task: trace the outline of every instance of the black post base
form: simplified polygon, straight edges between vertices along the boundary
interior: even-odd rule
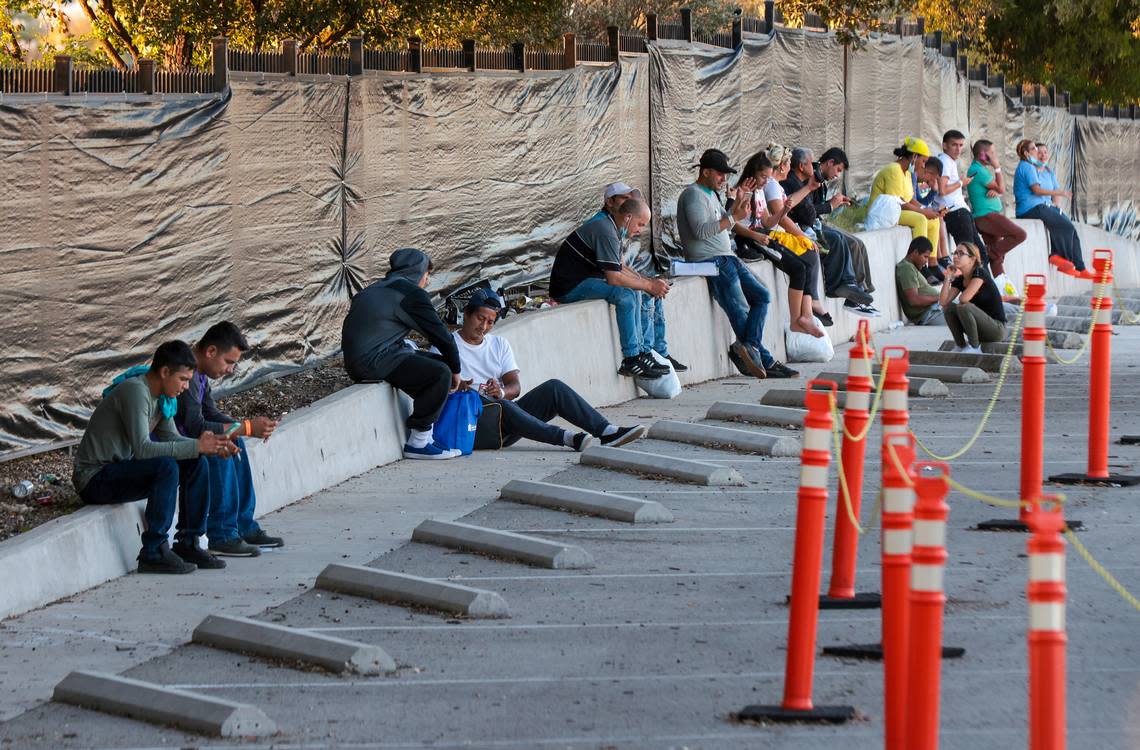
[[[975,528],[976,530],[983,531],[1018,532],[1028,532],[1029,530],[1027,525],[1020,521],[1015,519],[993,519],[988,521],[979,522]],[[1068,527],[1075,530],[1083,527],[1082,521],[1078,520],[1065,520]]]
[[[1125,445],[1136,445],[1140,444],[1140,435],[1125,435],[1120,438],[1119,443]]]
[[[840,724],[855,719],[856,713],[854,706],[816,706],[809,710],[798,710],[786,709],[778,705],[750,705],[741,710],[735,717],[740,721],[771,722],[786,723],[795,722]]]
[[[881,644],[861,644],[842,646],[827,646],[822,649],[823,655],[845,658],[872,660],[882,660],[883,653]],[[961,658],[965,653],[965,649],[961,647],[943,646],[941,657],[945,659],[954,659]]]
[[[854,597],[849,599],[820,596],[819,603],[819,609],[876,609],[881,608],[881,595],[876,592],[857,592]]]
[[[1065,485],[1084,485],[1108,487],[1119,487],[1134,486],[1140,484],[1140,476],[1111,474],[1107,477],[1097,478],[1091,477],[1086,474],[1074,473],[1063,473],[1048,477],[1048,481],[1054,483]]]

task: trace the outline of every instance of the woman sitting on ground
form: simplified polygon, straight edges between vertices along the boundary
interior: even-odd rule
[[[735,226],[737,254],[746,259],[765,258],[788,276],[788,301],[792,319],[790,325],[791,330],[819,337],[824,336],[824,331],[818,327],[813,319],[813,300],[818,298],[817,289],[820,272],[818,251],[809,250],[800,255],[767,235],[769,231],[781,225],[794,202],[790,200],[783,200],[783,206],[778,214],[772,214],[768,209],[763,195],[768,184],[773,183],[773,166],[765,152],[758,152],[749,159],[740,174],[740,179],[754,178],[756,182],[748,215]],[[806,188],[792,197],[801,200],[811,192]]]
[[[1042,164],[1037,157],[1037,146],[1031,139],[1024,139],[1017,144],[1017,154],[1021,160],[1015,172],[1014,185],[1017,218],[1036,219],[1044,223],[1048,232],[1051,257],[1070,262],[1077,271],[1084,271],[1085,267],[1079,237],[1071,221],[1062,214],[1052,202],[1053,197],[1072,197],[1069,191],[1047,189],[1042,185],[1038,169]]]
[[[878,171],[873,180],[868,206],[873,206],[880,195],[896,196],[902,202],[898,225],[911,228],[912,239],[921,236],[928,237],[933,248],[938,248],[941,236],[941,212],[924,206],[916,199],[914,175],[921,175],[927,159],[931,154],[929,147],[921,138],[906,137],[903,145],[893,151],[895,160]],[[932,255],[928,265],[935,265],[938,259]]]
[[[983,343],[1003,341],[1006,333],[1006,317],[1001,294],[992,277],[982,262],[978,247],[972,243],[960,243],[952,256],[952,264],[946,273],[939,299],[947,324],[957,345],[956,352],[977,354],[983,352],[979,346]]]

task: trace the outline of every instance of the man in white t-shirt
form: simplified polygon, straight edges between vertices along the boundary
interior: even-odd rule
[[[941,165],[941,175],[936,186],[935,208],[946,208],[947,212],[944,218],[944,226],[956,245],[965,242],[972,242],[982,250],[984,260],[989,261],[985,254],[985,246],[973,221],[973,216],[965,199],[963,192],[972,180],[970,176],[961,176],[958,167],[958,160],[965,147],[966,140],[964,134],[957,130],[951,129],[944,134],[942,145],[943,151],[937,158]]]
[[[484,408],[477,425],[474,448],[478,450],[503,448],[525,438],[552,445],[563,446],[582,451],[597,439],[603,446],[618,447],[643,437],[646,432],[645,426],[619,427],[611,424],[568,385],[558,380],[548,380],[521,396],[520,372],[511,347],[506,339],[489,333],[496,321],[502,305],[498,297],[488,289],[475,292],[465,307],[462,328],[452,333],[459,353],[462,382],[481,393]],[[582,431],[573,432],[547,422],[559,416]]]

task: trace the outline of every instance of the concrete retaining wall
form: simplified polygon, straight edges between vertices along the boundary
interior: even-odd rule
[[[249,447],[261,516],[369,470],[399,459],[404,436],[403,419],[408,412],[408,402],[386,385],[356,385],[288,415],[268,443],[251,439]],[[142,520],[142,501],[118,506],[88,507],[0,544],[0,618],[12,616],[90,588],[134,569]],[[598,406],[618,404],[638,396],[632,379],[616,376],[620,360],[616,323],[607,304],[600,301],[568,305],[507,319],[495,330],[511,342],[524,377],[524,390],[551,378],[563,379]],[[680,378],[687,384],[738,374],[725,355],[734,337],[724,314],[712,300],[703,278],[678,279],[665,303],[671,354],[692,368]],[[901,317],[894,285],[894,266],[905,254],[910,231],[896,228],[861,234],[871,257],[875,304],[885,315],[870,320],[872,331],[882,330]],[[1019,222],[1030,235],[1026,243],[1007,257],[1007,272],[1020,284],[1025,273],[1046,273],[1050,298],[1087,291],[1091,284],[1057,274],[1047,263],[1046,236],[1040,221]],[[1115,250],[1118,287],[1140,287],[1140,245],[1091,227],[1079,226],[1087,263],[1095,247]],[[767,262],[749,264],[751,269],[774,294],[763,340],[779,360],[785,357],[783,331],[789,318],[786,279]],[[842,300],[824,300],[836,324],[827,331],[833,343],[842,344],[853,336],[859,319],[842,311]]]

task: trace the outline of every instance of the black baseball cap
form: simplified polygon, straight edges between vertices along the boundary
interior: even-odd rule
[[[464,307],[466,311],[473,311],[482,307],[485,307],[496,312],[500,311],[503,306],[502,302],[498,295],[490,289],[476,289]]]
[[[722,173],[734,174],[738,171],[730,166],[727,155],[723,152],[717,149],[708,149],[701,155],[699,163],[699,168],[710,168]]]

